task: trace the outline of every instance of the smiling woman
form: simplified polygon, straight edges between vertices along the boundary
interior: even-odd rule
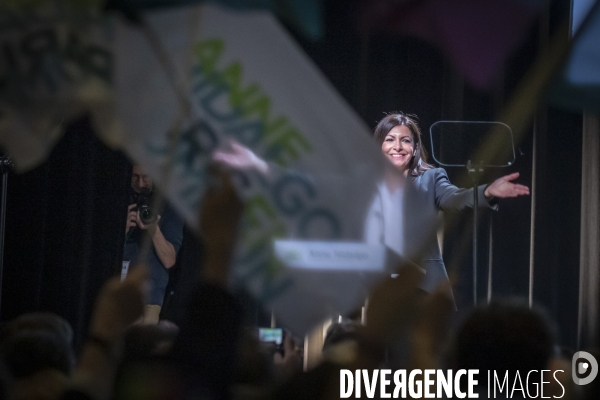
[[[411,159],[415,156],[416,152],[413,139],[412,138],[413,136],[410,130],[405,126],[396,126],[387,134],[382,145],[382,151],[392,163],[395,166],[400,169],[408,171],[408,166]]]
[[[427,153],[421,141],[421,132],[418,125],[414,119],[410,116],[403,113],[396,113],[388,115],[380,121],[375,129],[374,134],[375,139],[381,144],[382,151],[393,164],[398,167],[405,177],[409,174],[413,176],[417,176],[434,167],[427,163]]]
[[[440,283],[448,279],[439,245],[436,239],[439,211],[450,210],[459,210],[473,206],[473,189],[461,189],[451,184],[444,170],[428,164],[426,151],[422,145],[420,128],[413,117],[403,113],[395,113],[388,115],[379,122],[374,132],[375,139],[380,143],[382,152],[389,162],[386,166],[383,180],[379,184],[368,213],[364,231],[365,241],[372,244],[382,244],[399,256],[409,259],[422,267],[426,273],[421,288],[430,292]],[[489,185],[479,185],[480,207],[497,209],[495,198],[515,197],[529,194],[529,189],[525,186],[510,182],[519,177],[518,172],[500,178]]]

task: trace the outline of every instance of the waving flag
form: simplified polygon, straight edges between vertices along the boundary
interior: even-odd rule
[[[109,21],[100,16],[102,1],[89,1],[83,5],[78,2],[57,0],[45,2],[8,2],[0,4],[0,142],[13,158],[18,170],[27,170],[43,162],[58,138],[62,135],[63,123],[85,112],[91,112],[97,130],[103,133],[108,144],[114,144],[110,137],[112,117],[111,110],[112,99],[111,84],[113,72],[113,57]]]
[[[600,111],[600,46],[598,46],[598,38],[600,38],[600,2],[577,0],[573,2],[575,12],[572,24],[574,41],[566,63],[562,69],[556,81],[549,92],[549,101],[556,105],[575,110],[586,110],[596,112]]]
[[[162,186],[169,199],[192,226],[196,224],[199,204],[207,181],[205,166],[217,151],[227,151],[233,140],[270,164],[268,172],[238,170],[234,176],[247,203],[244,227],[235,263],[234,280],[248,289],[267,307],[274,310],[279,320],[300,335],[325,318],[344,313],[361,304],[372,281],[383,275],[384,248],[362,243],[364,220],[382,170],[381,151],[369,136],[370,131],[272,16],[263,12],[241,13],[210,5],[145,13],[147,24],[164,45],[167,54],[159,58],[142,30],[127,23],[119,24],[116,34],[118,114],[128,151]],[[160,58],[173,61],[167,74]]]
[[[415,1],[367,0],[362,2],[363,7],[360,28],[365,32],[385,31],[416,36],[435,44],[441,49],[470,84],[479,88],[488,88],[503,66],[504,62],[519,43],[529,28],[545,2],[541,0],[422,0]]]

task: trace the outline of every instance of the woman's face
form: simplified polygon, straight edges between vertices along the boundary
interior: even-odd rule
[[[384,139],[382,146],[382,151],[392,164],[402,171],[406,171],[409,166],[411,158],[415,155],[414,146],[414,138],[409,128],[403,125],[399,125],[391,129]]]

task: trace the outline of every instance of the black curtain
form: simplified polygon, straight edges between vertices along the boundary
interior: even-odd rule
[[[130,165],[123,153],[108,148],[93,134],[89,118],[84,117],[70,124],[44,164],[29,172],[9,175],[6,217],[6,234],[1,316],[2,321],[7,321],[23,313],[37,311],[53,312],[67,319],[74,327],[76,348],[80,345],[85,334],[94,299],[105,280],[120,271],[128,189],[130,182]]]

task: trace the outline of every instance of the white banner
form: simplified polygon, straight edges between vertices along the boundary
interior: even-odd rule
[[[103,1],[91,0],[84,5],[72,0],[57,0],[45,2],[28,2],[0,5],[0,143],[14,159],[17,169],[21,171],[29,169],[43,162],[71,118],[77,117],[86,112],[91,113],[95,129],[108,144],[116,145],[119,135],[114,131],[113,94],[111,90],[114,56],[112,52],[112,20],[99,16]]]
[[[270,164],[270,172],[266,175],[256,171],[241,171],[235,177],[247,202],[244,227],[234,270],[235,282],[246,286],[263,303],[274,310],[279,319],[298,334],[306,332],[312,325],[333,314],[343,313],[362,303],[371,275],[354,272],[307,270],[300,276],[274,255],[274,239],[345,242],[362,240],[365,216],[383,168],[383,158],[368,129],[275,19],[267,12],[237,12],[210,5],[148,13],[146,19],[166,49],[176,71],[169,78],[142,30],[123,22],[116,31],[118,111],[126,136],[127,150],[162,186],[168,197],[192,227],[196,224],[198,206],[205,183],[205,166],[216,150],[231,151],[229,139],[234,139]],[[182,77],[187,79],[185,96],[191,104],[191,112],[180,121],[181,109],[173,83]],[[168,160],[172,160],[169,176],[162,175]],[[170,142],[168,132],[173,131],[177,141]]]

